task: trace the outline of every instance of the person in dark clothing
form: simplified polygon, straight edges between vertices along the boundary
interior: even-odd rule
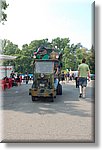
[[[78,71],[75,71],[74,74],[76,84],[76,88],[79,88],[79,84],[78,75]]]
[[[84,59],[83,57],[82,62],[78,67],[78,71],[79,85],[80,93],[79,97],[82,98],[80,97],[85,98],[86,96],[86,92],[87,80],[87,76],[89,81],[90,81],[90,71],[89,66],[85,63],[86,61],[85,57]]]
[[[25,76],[26,77],[24,77],[26,81],[26,84],[28,84],[29,78],[30,78],[28,73],[26,71]]]
[[[65,75],[64,72],[63,73],[62,71],[61,78],[62,84],[65,79]]]
[[[15,78],[15,73],[12,71],[10,75],[11,78]]]
[[[18,73],[17,76],[16,81],[17,85],[21,85],[20,76]]]

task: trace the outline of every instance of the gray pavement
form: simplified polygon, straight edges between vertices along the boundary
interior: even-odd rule
[[[10,89],[8,89],[2,93],[1,99],[3,103],[1,103],[1,109],[0,111],[2,115],[2,121],[0,126],[2,126],[2,140],[5,142],[94,142],[94,88],[94,84],[92,80],[90,83],[88,83],[86,99],[84,100],[78,98],[79,94],[79,89],[75,88],[75,83],[71,82],[62,85],[63,87],[63,95],[61,96],[57,96],[57,98],[55,98],[53,104],[52,102],[42,101],[41,100],[34,102],[31,101],[31,96],[29,96],[29,92],[28,91],[31,86],[31,82],[27,85],[23,83],[22,84],[22,85],[17,87],[13,87]]]

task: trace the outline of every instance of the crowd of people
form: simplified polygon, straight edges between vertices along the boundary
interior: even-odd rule
[[[24,78],[22,78],[22,75],[18,73],[15,73],[13,70],[8,78],[8,76],[3,77],[0,81],[0,85],[4,91],[6,88],[10,88],[14,86],[20,86],[22,82],[22,81],[26,83],[27,85],[30,79],[30,77],[28,73],[29,72],[26,72]]]
[[[30,79],[29,73],[26,71],[23,79],[22,76],[22,75],[14,72],[13,70],[10,75],[11,78],[14,79],[15,82],[13,83],[18,83],[16,84],[21,85],[21,82],[24,81],[25,81],[25,82],[27,85]]]
[[[21,85],[22,80],[22,76],[19,75],[21,74],[16,74],[13,70],[10,75],[10,79],[11,77],[13,81],[13,85],[11,86],[15,86],[18,85],[16,86]]]
[[[71,81],[74,81],[76,78],[76,73],[79,71],[72,71],[65,73],[64,74],[64,70],[61,74],[61,83],[67,83]]]

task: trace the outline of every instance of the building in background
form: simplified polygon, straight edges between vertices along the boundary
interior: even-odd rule
[[[14,70],[14,66],[3,66],[2,63],[4,60],[12,60],[16,59],[16,56],[2,55],[0,53],[0,79],[1,79],[6,76],[9,77],[10,77],[11,72]]]

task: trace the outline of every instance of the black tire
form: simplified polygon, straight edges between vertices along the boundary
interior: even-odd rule
[[[49,102],[54,102],[54,98],[52,97],[50,97],[49,100]]]
[[[59,84],[59,95],[62,95],[62,86],[63,85]]]
[[[62,85],[60,84],[58,84],[57,91],[57,95],[62,95]]]
[[[37,100],[36,99],[33,95],[32,97],[32,100],[33,102]]]

